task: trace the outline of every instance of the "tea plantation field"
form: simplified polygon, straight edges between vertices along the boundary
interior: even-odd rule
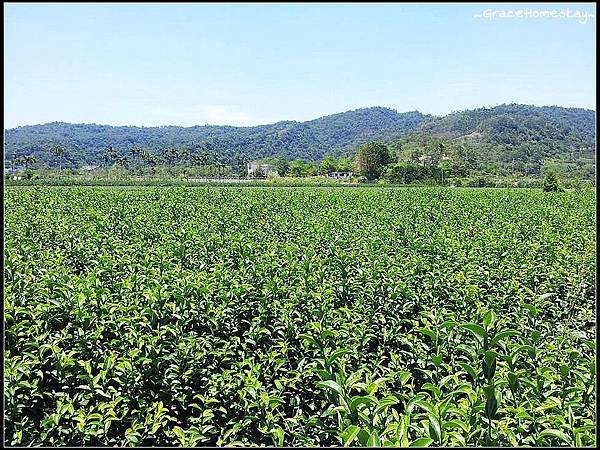
[[[13,187],[5,190],[4,319],[5,440],[8,445],[187,445],[512,446],[595,445],[595,325],[595,192],[548,193],[536,190],[412,188],[322,188],[186,187],[106,188]]]

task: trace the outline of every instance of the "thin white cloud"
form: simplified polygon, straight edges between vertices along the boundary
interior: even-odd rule
[[[218,125],[224,125],[228,124],[235,125],[243,125],[254,124],[251,117],[245,112],[231,106],[219,105],[213,105],[209,106],[202,107],[202,116],[205,117],[208,123]]]
[[[170,124],[183,126],[204,125],[219,125],[248,126],[269,123],[268,121],[251,114],[234,105],[224,105],[213,104],[209,105],[200,105],[171,108],[167,109],[153,106],[146,109],[148,114],[151,119],[152,125],[161,125]]]

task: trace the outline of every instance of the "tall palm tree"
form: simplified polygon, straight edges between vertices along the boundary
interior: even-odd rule
[[[18,166],[24,163],[24,158],[20,156],[14,157],[14,155],[13,154],[13,159],[14,165]],[[15,170],[13,168],[13,174]]]
[[[204,151],[201,156],[200,158],[201,160],[201,165],[204,169],[204,173],[207,175],[208,175],[207,166],[209,165],[210,157],[209,153],[206,151]]]
[[[143,150],[141,154],[141,158],[146,166],[150,167],[150,171],[151,173],[155,171],[155,167],[157,163],[156,157],[153,153],[148,150]]]
[[[110,147],[103,153],[102,158],[105,165],[107,180],[109,176],[109,163],[110,161],[114,161],[117,156],[117,152],[115,150],[112,146],[108,146]]]
[[[36,163],[37,162],[36,158],[30,155],[26,155],[28,156],[23,157],[23,162],[25,166],[25,169],[28,170],[30,166]]]
[[[201,160],[200,147],[196,146],[191,149],[190,154],[190,164],[195,167],[199,165]]]
[[[179,162],[180,156],[180,152],[176,147],[172,147],[169,151],[169,154],[171,165],[175,165]]]
[[[161,151],[161,156],[164,162],[170,167],[174,164],[178,155],[177,149],[173,147],[169,148],[166,148]]]
[[[58,158],[59,164],[59,173],[62,172],[62,158],[64,157],[66,150],[64,146],[60,144],[57,144],[53,146],[51,150],[53,155],[54,155]]]
[[[133,146],[130,150],[131,155],[134,162],[139,159],[140,155],[141,157],[142,150],[143,149],[138,146]]]
[[[143,171],[142,164],[142,156],[144,149],[138,146],[134,146],[130,149],[131,157],[131,161],[133,168],[134,172],[135,172],[140,175],[142,174],[142,169]]]
[[[195,147],[191,146],[187,146],[184,151],[184,155],[186,162],[186,166],[185,173],[186,179],[189,178],[189,174],[193,173],[190,169],[195,165],[197,155]]]
[[[246,170],[247,159],[245,157],[238,153],[234,158],[234,163],[236,166],[239,173],[239,177],[243,176]]]
[[[122,155],[118,155],[116,158],[116,164],[124,169],[127,169],[129,162],[128,158],[126,156]]]
[[[215,150],[211,154],[211,158],[213,169],[213,176],[215,175],[215,171],[218,177],[219,166],[218,155],[218,154]]]

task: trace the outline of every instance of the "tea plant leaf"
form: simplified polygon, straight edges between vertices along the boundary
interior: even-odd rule
[[[434,441],[430,438],[424,437],[423,438],[419,438],[414,441],[410,443],[409,447],[427,447],[431,445]]]
[[[352,443],[357,436],[361,428],[355,425],[349,425],[340,435],[341,439],[342,437],[342,442],[343,446],[347,447],[348,446]]]
[[[549,437],[557,439],[569,445],[572,445],[572,440],[563,432],[559,430],[553,429],[545,429],[539,433],[540,438],[541,437]]]
[[[465,329],[471,333],[476,339],[482,348],[483,347],[487,334],[486,330],[481,326],[477,324],[473,323],[467,323],[460,326]]]
[[[316,385],[323,388],[332,390],[338,394],[342,394],[342,387],[336,382],[332,380],[328,380],[321,382],[317,382]]]

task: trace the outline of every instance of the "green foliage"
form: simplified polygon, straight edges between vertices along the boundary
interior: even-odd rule
[[[546,192],[557,192],[563,190],[561,189],[557,173],[554,171],[548,171],[544,179],[543,186],[543,190]]]
[[[547,195],[540,190],[407,188],[253,188],[179,187],[111,188],[8,187],[5,191],[4,314],[5,342],[4,362],[5,444],[23,446],[512,446],[594,446],[596,442],[595,191],[586,190]]]
[[[325,174],[336,171],[338,166],[336,158],[332,156],[326,156],[321,162],[319,166],[319,170],[320,172]]]
[[[341,157],[337,158],[333,156],[328,155],[319,163],[318,172],[323,175],[333,172],[352,172],[354,163],[351,158],[347,157]]]
[[[286,176],[289,170],[289,165],[288,161],[282,158],[277,158],[276,163],[275,161],[275,166],[279,175],[280,176]]]
[[[436,160],[440,152],[436,147],[440,142],[446,147],[453,164],[458,164],[452,170],[459,176],[465,176],[470,172],[478,170],[495,175],[506,175],[515,173],[540,175],[543,166],[551,161],[575,178],[593,179],[595,163],[595,111],[577,108],[543,107],[514,104],[506,104],[490,108],[482,108],[458,112],[425,122],[414,132],[402,138],[394,145],[403,147],[405,159],[426,155]]]
[[[99,165],[103,163],[102,155],[111,146],[119,156],[129,155],[132,148],[141,147],[148,154],[159,160],[175,162],[180,159],[182,150],[187,150],[199,156],[217,154],[221,161],[228,164],[235,164],[238,157],[246,161],[277,156],[289,161],[298,158],[313,162],[318,161],[328,154],[339,156],[349,156],[357,146],[378,139],[392,141],[413,130],[428,117],[418,112],[399,113],[388,108],[374,107],[345,112],[305,122],[282,121],[274,124],[248,127],[216,126],[211,125],[188,127],[165,126],[161,127],[115,127],[106,125],[55,123],[26,126],[6,130],[7,150],[14,151],[17,156],[33,155],[42,163],[53,165],[57,159],[50,153],[50,148],[59,141],[66,149],[63,160],[65,167],[75,167],[85,164]],[[169,154],[170,149],[176,149],[175,154]]]
[[[440,117],[425,116],[417,112],[398,113],[391,109],[375,107],[340,113],[301,123],[288,121],[253,127],[205,126],[187,127],[116,127],[97,125],[54,123],[6,129],[6,167],[10,167],[15,157],[34,157],[38,167],[78,167],[83,164],[109,166],[117,162],[136,168],[160,166],[213,166],[217,163],[232,167],[233,173],[243,173],[246,161],[269,158],[280,158],[279,173],[286,173],[285,163],[297,159],[314,163],[328,156],[347,158],[342,165],[338,159],[338,170],[353,170],[348,158],[354,157],[358,146],[374,141],[386,143],[401,161],[444,169],[439,178],[476,176],[539,175],[552,166],[565,179],[595,180],[595,112],[583,109],[510,104],[451,113]],[[58,157],[50,150],[59,143],[64,146],[64,154]],[[319,172],[331,170],[330,160]]]
[[[314,165],[307,162],[299,158],[292,161],[289,165],[288,173],[294,177],[303,177],[316,174],[317,169]]]
[[[388,148],[385,144],[378,142],[372,142],[362,146],[357,150],[356,165],[358,174],[367,178],[367,180],[373,180],[379,178],[385,170],[386,165],[392,161],[392,157]]]
[[[426,166],[402,161],[388,166],[385,173],[385,178],[392,183],[404,184],[417,183],[436,183],[441,181],[442,175],[442,170],[436,166]],[[447,175],[449,171],[447,168]]]

